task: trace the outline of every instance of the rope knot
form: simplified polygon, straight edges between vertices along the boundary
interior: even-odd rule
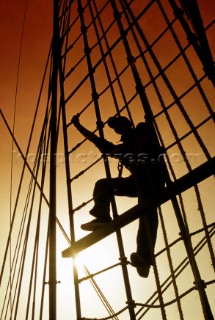
[[[126,302],[126,303],[128,306],[129,307],[135,308],[136,306],[136,304],[134,300],[129,300],[127,301]]]
[[[200,279],[199,281],[194,281],[195,288],[196,290],[201,289],[205,289],[207,287],[206,284],[204,280]]]

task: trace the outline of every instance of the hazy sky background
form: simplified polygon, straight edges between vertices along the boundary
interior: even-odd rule
[[[52,36],[52,2],[37,0],[28,1],[22,47],[16,101],[15,99],[17,75],[22,28],[25,6],[25,1],[12,1],[0,0],[0,39],[1,43],[0,64],[0,107],[12,129],[15,104],[16,108],[15,136],[24,153],[26,148],[38,95]],[[0,256],[1,266],[9,229],[11,156],[13,150],[14,167],[12,203],[13,207],[17,190],[18,183],[23,164],[18,151],[12,144],[11,138],[6,129],[1,119],[0,130],[1,135],[0,148],[0,166],[1,170],[0,189],[0,198],[1,204],[0,217],[1,221],[0,228],[1,237]],[[58,230],[58,279],[62,282],[58,286],[58,311],[59,319],[71,319],[74,312],[74,295],[71,259],[61,259],[61,252],[69,245]],[[118,262],[118,253],[114,234],[86,251],[83,255],[83,259],[90,271],[94,272],[106,266]],[[98,275],[96,279],[110,302],[115,312],[124,307],[126,301],[120,267],[118,267],[105,275]],[[99,165],[94,168],[88,176],[82,176],[78,182],[74,182],[73,193],[74,207],[91,197],[93,186],[97,179],[104,176],[104,169]],[[134,268],[129,267],[129,273],[135,302],[145,301],[155,290],[155,284],[152,270],[148,279],[143,279],[138,276]],[[69,234],[65,180],[64,162],[60,157],[58,169],[58,217]],[[100,317],[107,315],[100,303],[95,302],[94,292],[88,283],[82,283],[81,298],[83,302],[83,316]],[[214,219],[214,181],[210,179],[200,185],[208,223],[212,223]],[[195,214],[198,210],[193,191],[188,191],[184,196],[191,232],[201,227],[200,218]],[[198,294],[195,292],[183,299],[183,307],[187,310],[185,319],[194,320],[201,320],[202,318]],[[91,93],[89,87],[81,89],[71,102],[72,108],[68,112],[68,118],[81,110],[89,99]],[[84,169],[87,163],[98,156],[98,152],[88,143],[79,151],[89,155],[87,159],[81,157],[75,159],[72,174]],[[137,221],[122,230],[123,238],[125,242],[126,254],[129,258],[131,252],[135,251],[135,240],[137,228]],[[163,206],[165,220],[169,227],[168,234],[170,242],[176,239],[179,233],[171,205],[168,203]],[[205,26],[214,19],[215,7],[215,2],[211,0],[200,0],[199,4]],[[190,104],[189,113],[196,125],[207,114],[201,102],[196,99],[189,101],[184,102]],[[204,279],[208,281],[214,276],[212,270],[208,253],[203,251],[197,258]],[[200,132],[212,156],[214,156],[214,127],[209,125]],[[44,93],[37,123],[38,130],[34,135],[31,153],[35,152],[44,114],[46,97]],[[80,224],[87,221],[89,217],[87,213],[93,204],[89,204],[86,208],[82,209],[75,223],[78,238],[82,237],[87,234],[80,230]],[[158,258],[161,283],[170,274],[166,255]],[[111,99],[107,96],[101,98],[103,120],[112,115]],[[184,69],[178,67],[178,77],[172,76],[178,92],[183,92],[187,79],[182,77]],[[80,119],[91,130],[95,130],[95,115],[91,108]],[[175,267],[186,255],[182,244],[177,244],[172,253]],[[180,293],[184,292],[193,284],[190,280],[190,271],[186,270],[180,278]],[[120,214],[137,203],[136,199],[117,199]],[[181,136],[187,129],[174,108],[171,116],[176,119],[174,124]],[[167,38],[166,43],[167,52],[157,51],[163,62],[173,53],[174,49],[170,47]],[[69,131],[72,147],[82,139],[73,127]],[[41,247],[45,244],[46,226],[48,211],[44,205],[42,216],[44,229]],[[160,127],[166,144],[170,144],[173,138],[165,128],[165,123],[161,123]],[[147,34],[153,38],[153,26],[158,26],[159,22],[148,17]],[[179,319],[176,306],[173,305],[167,308],[169,319]],[[198,155],[199,150],[192,138],[187,144],[187,150]],[[174,163],[176,170],[178,178],[186,172],[183,163]],[[143,119],[143,113],[137,105],[134,114],[135,123]],[[162,235],[159,231],[156,251],[163,249],[164,243]],[[23,192],[20,203],[20,213],[23,206],[27,188],[28,174],[26,174],[25,183],[26,188]],[[150,320],[159,320],[158,311],[154,310],[145,317]],[[214,311],[213,290],[213,285],[207,289],[210,302]],[[207,80],[204,87],[212,101],[212,86]],[[209,33],[211,48],[214,52],[214,26]],[[194,159],[193,168],[206,160],[201,155]],[[104,80],[97,75],[98,90],[102,90]],[[170,289],[164,296],[167,302],[172,299],[173,293]],[[132,89],[126,77],[123,81],[127,87],[128,96]],[[116,54],[116,60],[120,65],[120,60],[124,61],[120,50]],[[150,96],[156,110],[160,107],[155,97]],[[117,163],[113,161],[111,165],[113,176],[116,172]],[[71,83],[66,87],[67,93],[75,83]],[[74,61],[78,59],[78,51],[74,51]],[[24,282],[28,283],[28,272],[26,271]],[[116,142],[118,138],[115,134],[110,137]],[[127,320],[127,316],[123,313],[120,319]],[[59,153],[63,153],[63,146],[59,145]],[[194,240],[195,244],[201,239],[201,235]],[[17,319],[23,319],[21,311]],[[106,134],[110,136],[110,131],[106,130]],[[4,292],[4,283],[0,290]],[[24,312],[24,303],[20,302]],[[23,294],[23,301],[27,298]],[[169,99],[168,94],[164,98]],[[62,141],[62,133],[59,140]],[[108,25],[108,14],[106,17]],[[46,287],[46,298],[48,291]],[[43,257],[41,253],[41,262]]]

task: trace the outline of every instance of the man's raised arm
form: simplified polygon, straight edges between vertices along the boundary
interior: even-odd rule
[[[73,116],[73,117],[71,121],[77,129],[84,137],[90,141],[103,153],[110,153],[114,152],[117,147],[112,143],[104,139],[99,137],[95,134],[87,129],[82,125],[80,124],[79,117],[78,115]]]

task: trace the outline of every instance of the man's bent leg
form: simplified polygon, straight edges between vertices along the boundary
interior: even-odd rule
[[[90,214],[96,218],[96,219],[93,220],[87,223],[82,225],[81,228],[86,231],[93,231],[101,227],[105,224],[111,221],[110,212],[110,203],[114,193],[114,183],[115,185],[114,179],[101,179],[96,182],[93,193],[94,203],[95,201],[94,207],[90,210]]]
[[[90,210],[90,214],[97,218],[103,218],[105,219],[110,218],[110,203],[114,193],[114,179],[101,179],[96,182],[93,193],[94,203],[95,201],[94,207]]]
[[[81,226],[82,230],[92,231],[100,227],[105,223],[111,221],[110,214],[110,204],[112,199],[114,195],[123,196],[128,196],[132,197],[137,196],[137,194],[134,182],[133,177],[129,177],[127,178],[123,178],[101,179],[96,182],[93,194],[95,204],[93,208],[90,210],[90,214],[94,216],[96,219],[88,223]]]

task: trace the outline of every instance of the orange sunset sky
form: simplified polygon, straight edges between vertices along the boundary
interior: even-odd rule
[[[35,110],[52,37],[52,1],[34,0],[5,1],[0,0],[0,39],[1,43],[0,60],[0,107],[11,129],[14,123],[14,133],[20,147],[25,155]],[[4,123],[0,117],[0,204],[0,232],[1,236],[0,255],[0,267],[2,266],[6,243],[9,231],[10,217],[13,210],[23,163],[19,151],[13,143]],[[61,252],[69,246],[61,233],[57,228],[57,276],[60,283],[57,287],[57,311],[58,319],[63,320],[75,319],[75,309],[72,267],[72,259],[62,259]],[[92,273],[119,261],[115,235],[111,235],[99,243],[80,254],[80,259],[77,263],[80,277],[85,275],[81,265],[85,264]],[[115,311],[123,309],[126,300],[121,271],[118,267],[108,273],[97,276],[96,280]],[[66,181],[63,151],[62,125],[60,126],[57,173],[57,216],[69,236],[69,223],[67,211]],[[106,176],[103,166],[100,162],[88,173],[83,175],[72,184],[73,204],[75,208],[92,197],[93,186],[98,179]],[[143,279],[138,276],[135,269],[129,266],[129,273],[134,300],[138,302],[146,301],[156,290],[155,280],[151,271],[149,278]],[[106,317],[106,311],[96,297],[95,293],[89,283],[84,282],[81,286],[81,296],[83,317]],[[88,142],[72,155],[71,166],[72,178],[100,156],[98,150]],[[67,117],[68,123],[72,116],[81,111],[91,100],[91,89],[89,79],[70,100],[67,109]],[[46,79],[28,159],[30,166],[32,166],[45,113],[48,88],[48,76]],[[194,94],[183,100],[186,110],[195,125],[207,118],[207,110],[195,90]],[[178,95],[182,94],[192,83],[186,68],[180,60],[173,69],[167,72]],[[214,222],[214,181],[210,178],[200,185],[208,225]],[[141,25],[151,43],[165,25],[153,6],[151,13],[141,20]],[[191,189],[183,194],[191,232],[201,228],[201,224],[194,193]],[[194,292],[182,300],[186,320],[203,320],[198,294]],[[48,214],[48,207],[43,203],[42,212],[41,239],[39,256],[38,287],[41,287]],[[178,52],[167,35],[160,46],[155,47],[155,52],[164,67]],[[24,179],[10,252],[14,250],[30,178],[28,171]],[[123,229],[122,234],[125,246],[125,253],[129,258],[131,252],[135,251],[136,242],[137,220]],[[168,201],[163,207],[165,220],[168,230],[169,243],[178,237],[179,232],[171,205]],[[190,167],[194,168],[206,161],[194,138],[190,137],[184,142],[185,152],[195,155]],[[82,63],[65,83],[65,92],[67,98],[87,72],[86,62]],[[215,0],[198,0],[205,27],[215,19]],[[199,131],[203,141],[207,147],[212,158],[215,154],[214,143],[214,125],[211,121]],[[110,92],[106,91],[99,100],[102,118],[104,122],[115,113]],[[90,203],[79,211],[75,219],[76,240],[83,237],[87,234],[79,226],[89,220],[88,213],[93,204]],[[214,276],[208,252],[204,251],[197,258],[204,279],[209,282]],[[26,266],[17,320],[21,320],[25,318],[27,288],[29,284],[29,271]],[[92,102],[88,109],[80,115],[80,121],[91,130],[96,130],[96,116]],[[163,115],[157,121],[165,146],[171,145],[174,141],[174,137]],[[177,179],[187,173],[185,165],[178,155],[178,147],[172,147],[171,151],[173,165]],[[175,106],[169,114],[180,137],[187,133],[187,126]],[[83,44],[80,40],[69,55],[66,67],[67,72],[79,59],[83,53]],[[121,79],[128,101],[135,92],[135,86],[129,70]],[[138,97],[130,105],[135,125],[144,119],[144,113]],[[179,278],[180,294],[193,286],[192,276],[189,268]],[[122,46],[120,44],[113,53],[119,71],[128,63]],[[166,256],[160,256],[158,262],[161,283],[170,274]],[[94,74],[99,94],[106,87],[107,81],[102,67]],[[154,114],[161,112],[161,106],[153,90],[149,85],[147,92]],[[137,199],[116,198],[120,214],[137,203]],[[177,244],[172,252],[175,268],[186,255],[183,245]],[[68,130],[70,149],[82,141],[82,137],[72,125]],[[203,86],[214,112],[214,89],[209,79],[204,79]],[[202,66],[194,52],[190,49],[188,56],[199,78],[203,73]],[[9,257],[6,263],[6,275],[3,279],[0,291],[0,306],[2,311],[4,294],[9,272]],[[163,83],[157,81],[167,106],[172,102],[172,98]],[[167,320],[180,319],[174,304],[167,308]],[[207,33],[211,50],[214,55],[215,43],[214,24]],[[212,310],[215,314],[214,293],[214,284],[207,288],[207,292]],[[111,10],[109,6],[101,17],[107,27],[113,18]],[[144,319],[159,320],[162,315],[155,309],[145,315]],[[120,138],[105,126],[104,131],[107,138],[117,143]],[[159,228],[156,253],[165,246],[163,236]],[[144,84],[149,80],[139,60],[137,66]],[[48,319],[48,289],[46,285],[45,294],[44,319]],[[31,251],[33,247],[33,237],[29,241],[29,251],[27,257],[27,265],[31,263]],[[72,42],[80,32],[79,26],[72,29],[70,41]],[[186,36],[177,24],[176,30],[181,37],[184,46],[187,41]],[[162,1],[171,20],[174,16],[166,0]],[[110,165],[113,176],[117,175],[117,162],[113,160]],[[115,89],[120,107],[123,107],[123,100],[119,93],[119,88],[115,85]],[[118,35],[116,27],[109,35],[109,40],[113,42]],[[36,215],[32,217],[31,235],[35,235]],[[136,0],[132,8],[136,14],[140,8],[140,0]],[[172,288],[164,296],[166,301],[171,301],[173,294]],[[46,195],[49,196],[48,168],[45,186]],[[128,314],[123,313],[119,316],[119,320],[128,320]],[[146,55],[154,74],[156,74],[155,68],[150,58]],[[92,58],[97,61],[99,54],[96,48]],[[201,235],[194,239],[194,244],[201,240]],[[137,56],[137,48],[132,45],[132,49]],[[88,37],[93,44],[95,35]],[[36,304],[41,294],[37,293]],[[39,319],[38,310],[34,319]],[[78,16],[75,9],[74,17]],[[114,70],[110,68],[112,76]],[[101,5],[102,1],[96,1]]]

